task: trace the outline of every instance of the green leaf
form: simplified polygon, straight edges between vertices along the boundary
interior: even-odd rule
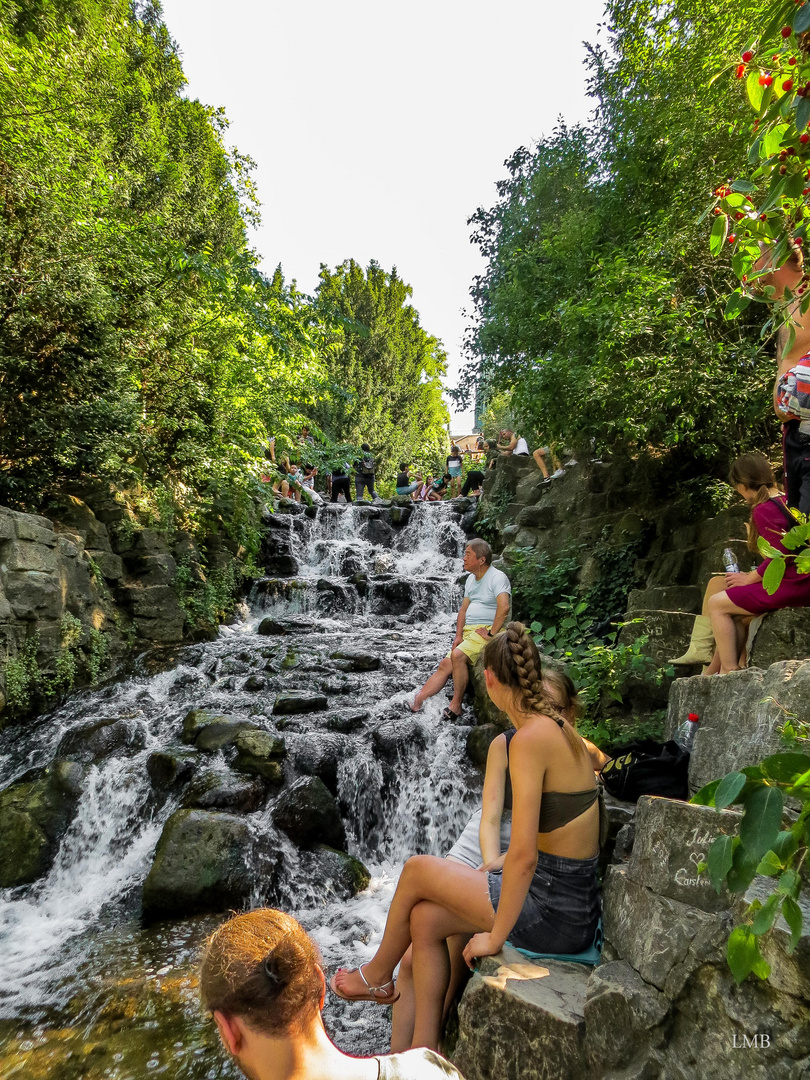
[[[806,772],[810,766],[810,755],[794,752],[787,752],[772,755],[764,759],[760,764],[764,774],[771,779],[786,783],[794,782],[796,778]]]
[[[780,557],[784,557],[782,553],[771,545],[769,543],[765,538],[760,536],[757,543],[758,550],[763,557],[771,559]]]
[[[798,9],[795,15],[792,23],[792,27],[795,34],[799,34],[803,33],[810,28],[810,3],[804,3]]]
[[[719,894],[725,882],[726,876],[733,864],[733,837],[722,835],[714,839],[709,851],[707,862],[707,866],[710,878],[715,889]]]
[[[731,185],[731,191],[745,194],[749,194],[757,190],[757,188],[755,184],[749,181],[741,179],[736,179]]]
[[[716,792],[722,780],[718,779],[712,781],[700,789],[689,801],[693,804],[698,805],[713,806]]]
[[[810,99],[804,97],[798,99],[794,122],[796,127],[799,132],[803,131],[807,126],[810,119]]]
[[[715,218],[710,235],[710,251],[715,257],[719,255],[722,250],[728,234],[728,217],[723,212]]]
[[[733,292],[729,297],[724,310],[724,318],[729,321],[735,318],[751,304],[751,298],[745,295],[738,289]]]
[[[779,875],[784,868],[781,859],[771,850],[766,852],[756,869],[756,873],[768,877],[775,877]]]
[[[730,935],[727,946],[727,958],[729,967],[736,982],[740,984],[750,973],[755,972],[761,979],[768,976],[761,974],[767,967],[760,953],[757,938],[748,927],[742,926],[734,929]]]
[[[765,590],[769,595],[773,595],[779,587],[784,576],[786,565],[784,557],[773,557],[769,563],[765,571],[762,584]]]
[[[801,937],[803,920],[803,914],[801,909],[794,899],[785,896],[782,906],[782,915],[791,931],[791,938],[786,950],[789,954],[794,951]]]
[[[721,779],[715,793],[714,800],[714,806],[719,810],[731,805],[735,801],[747,782],[747,778],[743,772],[732,772]]]
[[[792,828],[791,830],[780,832],[772,848],[773,853],[784,863],[792,857],[798,849],[799,843],[798,837]]]
[[[797,871],[792,869],[787,869],[781,875],[777,884],[777,891],[794,899],[798,899],[801,884],[801,880]]]
[[[778,787],[764,786],[756,789],[746,799],[744,812],[739,831],[740,840],[748,855],[758,862],[771,847],[779,833],[784,805],[782,793]]]
[[[754,934],[759,936],[770,930],[778,914],[783,898],[777,892],[768,897],[765,903],[756,914],[753,920],[751,929]]]

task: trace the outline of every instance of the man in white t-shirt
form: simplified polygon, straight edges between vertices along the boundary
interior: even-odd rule
[[[469,679],[468,661],[474,662],[488,641],[501,631],[508,619],[511,600],[511,584],[506,574],[492,566],[492,549],[486,541],[473,538],[465,549],[463,567],[469,574],[465,587],[465,594],[457,617],[456,632],[451,650],[415,696],[410,706],[413,712],[419,711],[424,701],[438,693],[452,676],[454,687],[453,699],[442,714],[444,719],[455,720],[461,715],[463,698]]]
[[[529,451],[528,444],[524,437],[516,435],[511,429],[505,429],[502,433],[502,439],[507,441],[505,446],[499,447],[503,455],[510,456],[529,456]]]

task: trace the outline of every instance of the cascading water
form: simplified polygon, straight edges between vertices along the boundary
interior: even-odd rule
[[[344,819],[349,849],[371,872],[371,886],[350,901],[339,899],[310,874],[308,855],[282,836],[272,874],[260,859],[256,861],[252,903],[272,902],[294,912],[316,939],[329,966],[363,963],[375,950],[402,862],[412,852],[445,853],[477,801],[479,780],[464,759],[466,728],[441,722],[441,695],[414,718],[405,702],[451,644],[460,591],[456,583],[464,539],[453,504],[416,507],[408,524],[393,524],[375,507],[321,508],[313,520],[303,514],[277,514],[271,523],[280,573],[256,583],[240,624],[222,629],[216,641],[177,650],[168,669],[154,674],[154,657],[146,656],[129,679],[76,695],[58,710],[13,734],[7,731],[0,766],[0,787],[34,776],[56,759],[79,760],[84,771],[76,810],[49,873],[31,885],[0,891],[0,944],[4,961],[0,997],[0,1075],[7,1078],[139,1080],[148,1074],[197,1079],[238,1075],[221,1055],[211,1023],[198,1015],[194,971],[199,943],[222,916],[200,916],[142,926],[139,894],[164,824],[180,804],[182,793],[158,798],[146,766],[156,751],[179,750],[183,718],[190,709],[204,709],[246,719],[285,738],[287,776],[322,775],[333,788]],[[371,1053],[387,1048],[387,1010],[329,999],[325,1019],[338,1044],[350,1052]],[[279,719],[271,711],[278,692],[291,689],[316,690],[328,696],[328,711]],[[115,719],[116,746],[106,754],[86,752],[81,736],[88,723]],[[380,669],[357,674],[329,658],[348,649],[377,653]],[[244,815],[258,840],[270,827],[275,794],[268,793],[259,807]],[[222,752],[205,756],[206,771],[228,773]],[[281,624],[282,636],[268,637],[256,632],[268,618]]]

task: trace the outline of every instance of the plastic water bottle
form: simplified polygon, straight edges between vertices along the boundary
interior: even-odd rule
[[[674,735],[674,741],[685,751],[691,753],[700,718],[697,713],[689,713],[687,719],[679,725]]]
[[[734,552],[729,547],[723,550],[723,563],[727,573],[739,573],[739,567]]]

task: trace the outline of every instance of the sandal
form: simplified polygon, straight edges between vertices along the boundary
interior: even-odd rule
[[[401,996],[399,992],[394,994],[395,984],[393,978],[380,986],[370,986],[363,973],[363,964],[355,969],[345,969],[341,968],[329,979],[329,987],[335,995],[349,1002],[368,1001],[383,1005],[390,1005],[396,1002]],[[358,972],[369,993],[356,995],[347,995],[338,989],[335,982],[336,977],[342,970],[347,973]],[[387,986],[392,988],[386,996],[380,996]]]
[[[441,719],[450,722],[454,722],[460,719],[462,713],[456,713],[448,706],[443,711],[441,715]]]

